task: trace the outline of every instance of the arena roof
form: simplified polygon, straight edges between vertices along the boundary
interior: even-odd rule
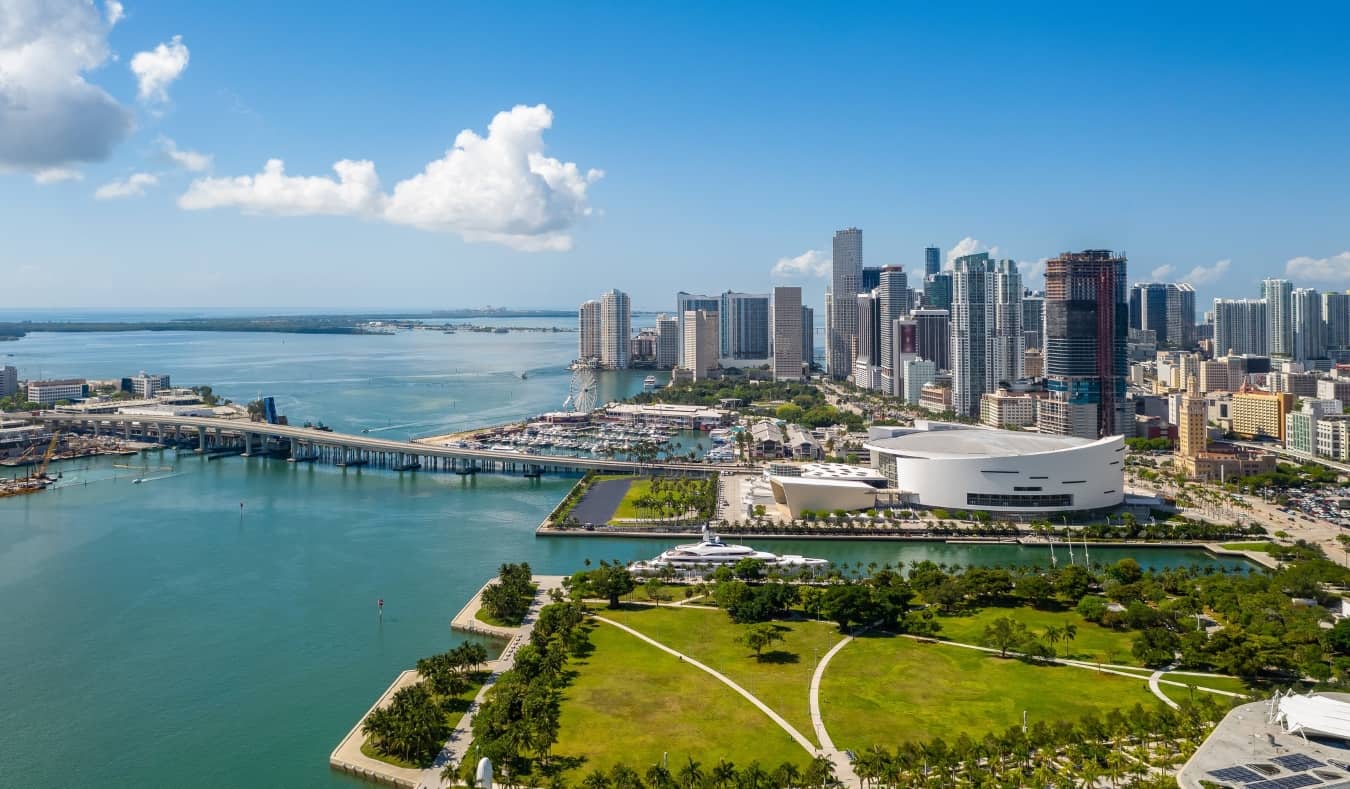
[[[971,427],[947,427],[942,429],[913,431],[893,437],[873,439],[864,444],[868,448],[895,454],[907,454],[936,458],[982,457],[1005,457],[1059,451],[1085,446],[1096,442],[1089,439],[1067,436]]]

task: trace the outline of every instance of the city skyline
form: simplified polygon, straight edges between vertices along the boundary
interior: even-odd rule
[[[226,11],[155,2],[30,4],[3,0],[15,33],[0,51],[8,82],[50,121],[41,135],[12,108],[0,128],[0,193],[25,219],[8,233],[11,285],[23,289],[28,307],[435,308],[494,304],[555,309],[580,303],[601,283],[627,283],[636,310],[662,310],[683,281],[719,279],[719,289],[763,293],[778,284],[800,284],[804,303],[821,306],[833,228],[865,228],[872,265],[902,265],[916,281],[935,245],[943,262],[978,251],[1019,262],[1026,285],[1038,289],[1043,261],[1072,249],[1125,249],[1136,266],[1131,279],[1191,282],[1201,303],[1249,294],[1238,283],[1280,276],[1323,291],[1350,286],[1350,244],[1341,221],[1350,198],[1337,176],[1346,155],[1336,132],[1346,114],[1345,54],[1325,17],[1289,13],[1250,20],[1193,7],[1169,13],[1168,24],[1069,6],[1060,13],[980,13],[864,6],[824,21],[808,8],[766,15],[756,9],[606,10],[534,9],[526,26],[508,9],[407,8],[402,14],[241,4]],[[1006,64],[995,73],[974,62],[925,54],[965,38],[991,41]],[[941,120],[975,108],[988,115],[1000,133],[955,132]],[[1017,199],[972,201],[969,184],[979,180],[1012,189]],[[796,56],[844,40],[857,57],[835,62]],[[586,34],[591,46],[554,52],[556,36]],[[1315,116],[1292,145],[1287,119]],[[503,269],[517,271],[509,300],[499,289]],[[633,46],[655,53],[636,68],[628,62]],[[499,66],[503,29],[516,59]],[[632,99],[652,85],[664,86],[662,99]],[[847,129],[830,122],[848,107]]]

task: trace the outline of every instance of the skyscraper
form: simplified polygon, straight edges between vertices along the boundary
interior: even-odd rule
[[[893,347],[892,336],[893,322],[910,312],[910,294],[906,274],[902,266],[886,266],[881,271],[877,291],[880,338],[878,357],[878,363],[881,368],[881,389],[888,394],[898,394],[895,383],[898,377],[893,362]]]
[[[601,302],[597,300],[589,300],[580,304],[579,313],[579,336],[578,361],[585,362],[598,362],[601,356],[602,341],[601,312]]]
[[[830,292],[830,312],[827,330],[827,355],[830,375],[836,379],[844,379],[851,375],[853,367],[853,353],[858,331],[857,298],[860,288],[863,254],[862,231],[856,227],[836,231],[833,241],[833,267]]]
[[[1013,260],[1001,260],[994,265],[993,280],[994,321],[992,328],[991,380],[994,386],[1004,382],[1013,382],[1023,377],[1023,365],[1025,345],[1023,330],[1022,284],[1020,274]]]
[[[684,347],[685,327],[685,317],[688,312],[702,310],[712,313],[716,313],[720,310],[721,299],[716,296],[689,293],[681,291],[676,294],[677,299],[676,310],[676,317],[679,324],[679,333],[681,345],[679,355],[679,365],[686,368],[690,366],[686,359]]]
[[[801,288],[796,286],[780,286],[773,289],[772,319],[773,354],[772,369],[774,380],[798,380],[802,377],[803,351],[803,326],[804,310],[801,304]]]
[[[1167,316],[1168,298],[1168,285],[1161,283],[1137,283],[1131,287],[1129,296],[1130,324],[1129,328],[1153,331],[1158,347],[1170,347]]]
[[[1214,299],[1214,331],[1212,345],[1213,357],[1247,354],[1265,356],[1269,354],[1267,304],[1263,299]]]
[[[1267,327],[1267,340],[1269,347],[1269,355],[1288,358],[1293,356],[1292,284],[1288,281],[1280,279],[1265,279],[1262,284],[1263,297],[1266,303]]]
[[[679,322],[676,318],[662,313],[656,319],[657,338],[656,365],[659,369],[671,369],[678,364],[680,342],[679,329]]]
[[[1133,423],[1125,424],[1125,393],[1128,362],[1126,347],[1129,317],[1126,284],[1127,259],[1108,250],[1089,250],[1078,253],[1065,253],[1047,262],[1045,300],[1046,322],[1045,357],[1048,397],[1041,405],[1041,432],[1095,438],[1118,434],[1133,429]]]
[[[1329,350],[1345,350],[1350,349],[1350,294],[1339,292],[1325,292],[1321,294],[1322,300],[1322,314],[1326,329],[1326,342]]]
[[[626,369],[629,365],[631,325],[631,308],[629,296],[624,292],[613,289],[601,295],[601,346],[600,359],[602,366],[611,369]]]
[[[940,272],[925,278],[924,286],[924,308],[950,310],[952,297],[952,272]]]
[[[924,272],[925,278],[936,274],[941,271],[941,253],[939,247],[925,247],[925,267]]]
[[[0,367],[0,397],[7,397],[18,393],[18,383],[17,370],[14,366],[4,365]]]
[[[1168,341],[1174,348],[1185,349],[1191,348],[1195,340],[1195,290],[1190,284],[1180,283],[1167,285],[1167,323]]]
[[[1307,288],[1296,288],[1291,292],[1291,321],[1293,329],[1293,358],[1300,362],[1326,358],[1326,345],[1320,295],[1316,290]]]
[[[814,309],[808,306],[803,306],[801,323],[802,329],[802,360],[808,376],[815,365],[814,324]]]
[[[997,380],[993,378],[991,335],[995,318],[995,285],[991,262],[986,252],[956,258],[952,274],[951,354],[953,409],[956,413],[968,416],[978,415],[980,395],[993,390]]]
[[[1042,348],[1044,341],[1044,299],[1042,294],[1025,292],[1022,299],[1023,325],[1023,330],[1026,348]]]
[[[944,309],[931,309],[925,308],[913,311],[912,316],[916,323],[917,352],[920,359],[933,362],[936,370],[950,370],[950,313]]]
[[[856,386],[867,389],[880,388],[880,360],[879,349],[881,332],[879,322],[878,300],[875,291],[859,293],[856,297],[858,320],[858,328],[856,350],[852,380]]]
[[[859,292],[869,292],[879,287],[882,267],[864,267],[861,271],[861,275],[859,285]]]
[[[1206,405],[1205,400],[1199,393],[1196,376],[1189,376],[1186,385],[1186,390],[1182,398],[1178,428],[1178,453],[1183,457],[1194,458],[1207,449]]]
[[[720,353],[723,358],[742,360],[767,360],[770,355],[769,313],[770,309],[770,297],[766,294],[753,294],[728,291],[721,296],[719,319],[721,334],[721,346]]]
[[[683,367],[691,372],[694,380],[702,380],[709,377],[710,373],[717,368],[720,346],[719,316],[716,311],[698,310],[690,310],[685,312],[683,345],[686,361]]]

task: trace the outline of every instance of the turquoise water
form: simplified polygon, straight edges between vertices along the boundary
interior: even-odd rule
[[[212,460],[159,451],[135,457],[64,463],[62,488],[0,501],[0,743],[0,786],[350,786],[360,783],[328,770],[330,750],[400,670],[459,641],[446,624],[478,586],[504,561],[528,561],[541,572],[569,573],[591,560],[649,558],[667,543],[597,538],[535,539],[533,529],[572,483],[571,479],[407,474],[239,458]],[[145,369],[170,373],[179,384],[204,383],[239,401],[270,393],[293,419],[319,419],[339,429],[419,434],[557,409],[565,395],[575,334],[405,334],[375,337],[182,333],[37,335],[0,346],[0,362],[19,365],[22,375],[114,377]],[[1045,551],[1008,546],[899,545],[892,543],[760,541],[755,545],[847,562],[1048,562]],[[1207,560],[1197,551],[1139,551],[1142,563],[1162,567]],[[640,388],[644,373],[602,376],[602,397],[617,397]],[[1128,552],[1101,549],[1092,558],[1107,562]],[[386,600],[384,618],[375,616],[378,598]]]

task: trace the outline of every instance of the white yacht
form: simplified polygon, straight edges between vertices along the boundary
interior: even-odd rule
[[[634,562],[629,569],[635,573],[655,573],[666,567],[678,570],[696,571],[709,569],[724,565],[732,565],[744,559],[760,560],[769,568],[793,573],[826,569],[828,560],[794,555],[779,555],[754,549],[748,546],[725,543],[705,525],[702,540],[698,543],[678,545],[647,561]]]
[[[645,388],[649,389],[656,388],[657,384],[657,378],[653,375],[647,375],[643,382]]]

